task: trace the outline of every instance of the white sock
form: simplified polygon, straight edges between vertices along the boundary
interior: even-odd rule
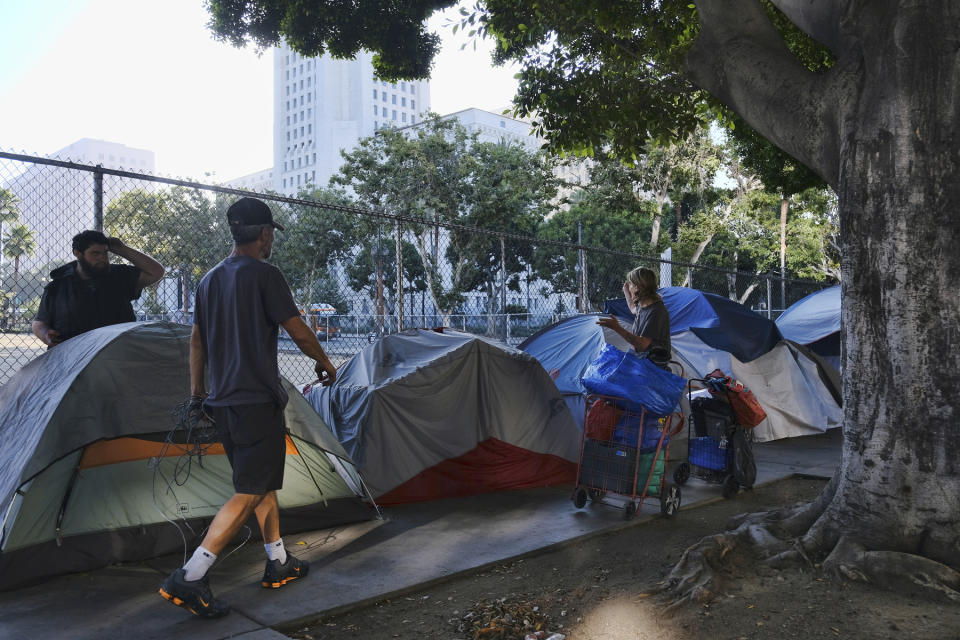
[[[192,556],[184,566],[185,574],[185,580],[190,581],[195,581],[203,578],[218,556],[201,546],[197,548]]]
[[[287,560],[287,555],[282,538],[281,538],[273,542],[265,544],[264,546],[269,560],[279,560],[281,564],[285,564]]]

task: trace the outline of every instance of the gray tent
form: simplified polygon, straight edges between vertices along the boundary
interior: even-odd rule
[[[314,387],[306,396],[349,451],[379,503],[391,504],[518,488],[570,483],[575,479],[581,434],[561,395],[543,367],[530,355],[485,338],[455,331],[411,330],[387,336],[364,349],[342,366],[332,387]]]
[[[220,445],[205,445],[202,457],[187,455],[181,431],[172,434],[174,409],[189,393],[189,327],[168,323],[130,323],[105,327],[74,338],[34,359],[0,389],[0,577],[0,588],[9,588],[50,575],[88,569],[119,561],[137,560],[182,549],[192,543],[233,490],[229,464]],[[362,499],[362,483],[348,455],[300,394],[285,382],[291,397],[285,412],[289,431],[284,489],[278,493],[284,532],[326,527],[369,518],[374,512]]]

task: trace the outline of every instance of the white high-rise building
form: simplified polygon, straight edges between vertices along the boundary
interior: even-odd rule
[[[400,127],[419,122],[430,107],[429,81],[405,81],[390,83],[373,78],[372,53],[362,52],[353,60],[337,60],[328,56],[305,58],[285,45],[274,49],[274,190],[285,195],[295,195],[307,185],[325,186],[342,164],[341,150],[352,150],[361,138],[373,135],[377,129],[391,126]]]
[[[239,189],[254,191],[263,193],[274,189],[274,182],[273,169],[270,168],[229,180],[223,183],[224,186]]]

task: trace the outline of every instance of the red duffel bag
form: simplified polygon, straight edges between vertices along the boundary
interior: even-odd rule
[[[622,409],[603,399],[598,398],[593,401],[587,413],[585,428],[587,438],[592,440],[611,441],[613,437],[613,432],[623,413]]]
[[[740,382],[726,375],[721,370],[717,369],[710,373],[707,379],[707,385],[713,395],[719,395],[724,394],[730,404],[737,422],[746,427],[755,427],[768,417],[753,393]]]

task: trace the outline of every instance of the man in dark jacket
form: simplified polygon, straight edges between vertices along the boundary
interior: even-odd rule
[[[124,244],[119,238],[107,237],[99,231],[87,230],[73,237],[72,246],[76,260],[51,272],[51,281],[45,288],[37,314],[32,324],[32,332],[49,347],[80,334],[103,326],[136,320],[131,301],[139,298],[144,287],[154,284],[162,278],[165,269],[155,259]],[[130,261],[133,265],[111,264],[109,258],[111,252]]]

